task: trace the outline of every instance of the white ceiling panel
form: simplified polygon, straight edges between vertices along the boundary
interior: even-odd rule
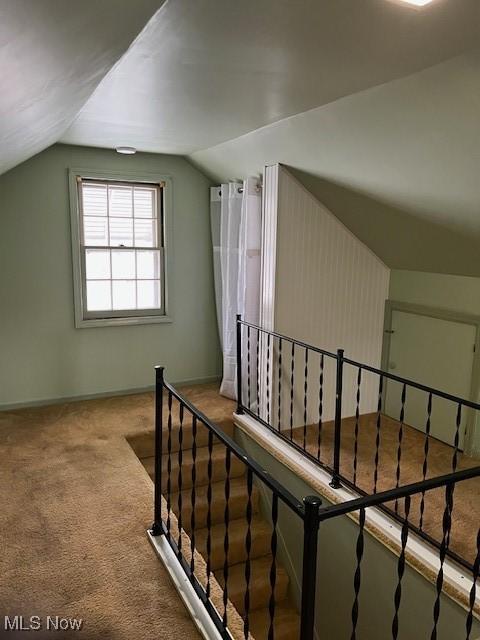
[[[69,143],[110,147],[122,144],[134,146],[145,151],[186,154],[236,137],[294,114],[311,109],[364,89],[410,74],[456,55],[472,46],[478,33],[480,0],[436,0],[421,10],[395,0],[227,0],[170,0],[148,26],[116,67],[101,84],[61,140]]]
[[[0,174],[42,150],[59,139],[101,80],[126,50],[153,14],[162,5],[162,0],[85,0],[78,2],[70,0],[0,0]]]

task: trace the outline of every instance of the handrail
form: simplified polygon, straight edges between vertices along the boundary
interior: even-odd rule
[[[212,421],[189,400],[164,379],[163,367],[156,367],[155,421],[155,519],[150,532],[152,536],[165,536],[180,565],[222,638],[228,640],[231,636],[227,609],[229,600],[228,578],[229,572],[228,554],[230,542],[229,534],[230,460],[232,452],[247,468],[246,489],[244,550],[246,554],[244,595],[245,613],[243,617],[245,637],[249,637],[250,583],[252,536],[252,490],[254,477],[272,491],[271,515],[272,521],[270,545],[272,557],[269,575],[270,588],[269,609],[269,638],[273,633],[275,622],[275,597],[278,512],[278,499],[299,516],[303,529],[302,566],[300,620],[300,639],[314,640],[317,578],[317,549],[319,525],[325,520],[359,511],[355,574],[353,583],[355,594],[351,618],[354,638],[358,619],[358,599],[361,583],[359,579],[364,545],[363,540],[367,509],[375,506],[385,511],[389,502],[405,499],[405,515],[402,525],[401,539],[402,545],[398,563],[398,582],[394,594],[395,614],[393,625],[397,624],[406,548],[409,532],[418,533],[428,540],[433,541],[408,521],[412,496],[445,487],[445,506],[442,523],[443,536],[440,544],[434,542],[439,550],[440,568],[436,580],[437,598],[434,605],[434,629],[437,625],[440,609],[438,604],[442,589],[443,567],[447,554],[456,559],[449,551],[454,489],[457,483],[480,477],[480,466],[456,471],[426,480],[425,473],[422,481],[399,486],[386,491],[368,494],[324,507],[320,496],[307,496],[300,501],[265,470],[217,424]],[[224,500],[223,522],[224,530],[223,598],[211,599],[210,581],[217,573],[211,569],[211,528],[221,521],[221,511],[217,508],[213,523],[211,518],[212,490],[212,453],[214,438],[225,446],[225,458],[224,497],[217,491],[215,500]],[[196,521],[198,498],[196,482],[197,422],[208,429],[208,472],[207,513],[203,501]],[[189,424],[184,422],[184,409],[192,417],[192,467],[190,471],[191,487],[185,486],[186,494],[182,493],[183,429]],[[173,397],[180,406],[178,442],[179,448],[175,450],[179,465],[173,487],[170,483],[173,473],[171,464],[172,406]],[[207,581],[199,578],[195,568],[195,552],[201,552],[196,543],[196,530],[206,526],[208,531],[206,541],[206,569]],[[168,449],[166,515],[162,514],[162,471],[163,437],[168,433]],[[163,423],[164,390],[168,392],[168,428],[164,432]],[[470,607],[467,619],[467,631],[471,623],[475,598],[470,594]],[[475,585],[480,563],[480,550],[472,572]],[[344,362],[343,354],[340,350],[337,355],[337,375]],[[178,518],[171,527],[171,513]],[[182,532],[187,533],[187,538],[182,541]],[[176,491],[175,504],[171,497]]]
[[[270,489],[276,493],[283,502],[303,519],[305,518],[305,509],[303,504],[299,500],[277,481],[253,459],[231,438],[216,425],[202,412],[168,382],[164,381],[163,386],[167,389],[194,415],[224,444]]]
[[[370,372],[391,380],[399,382],[453,402],[480,411],[480,403],[477,403],[423,384],[391,373],[387,371],[344,357],[343,362]],[[337,354],[297,339],[279,333],[275,331],[266,329],[252,323],[239,319],[238,321],[241,325],[255,329],[255,330],[281,339],[297,345],[310,351],[322,354],[337,360],[338,356]]]
[[[321,521],[337,516],[346,514],[357,510],[363,508],[373,507],[409,496],[446,486],[450,484],[475,478],[480,476],[480,466],[476,466],[471,468],[409,484],[400,487],[375,494],[359,497],[340,504],[331,505],[320,509],[319,516]]]
[[[237,373],[238,385],[237,414],[245,413],[257,420],[274,434],[331,475],[330,486],[335,489],[346,486],[369,498],[367,502],[352,503],[354,508],[363,505],[376,505],[400,523],[406,521],[398,510],[398,500],[416,487],[401,485],[403,456],[402,447],[408,398],[407,389],[411,387],[429,395],[425,406],[424,439],[422,447],[423,464],[418,472],[423,481],[417,484],[417,490],[423,492],[429,489],[429,452],[431,440],[435,438],[431,431],[432,419],[432,399],[441,398],[457,406],[456,417],[452,423],[451,466],[451,473],[457,472],[460,450],[460,438],[462,426],[462,407],[480,412],[480,404],[345,357],[342,349],[338,349],[336,354],[243,320],[237,315]],[[396,442],[396,467],[392,471],[392,493],[377,493],[380,465],[386,382],[388,379],[403,384],[399,410],[398,431]],[[372,426],[374,441],[372,453],[373,489],[366,489],[363,480],[359,481],[358,450],[361,427],[362,372],[369,372],[379,377],[379,384]],[[346,396],[344,385],[344,369],[346,365],[358,368],[357,375],[347,396],[354,404],[353,458],[350,475],[342,461],[344,442],[342,438],[343,420],[343,401]],[[333,416],[329,416],[327,421],[333,420],[333,454],[323,448],[322,431],[325,421],[322,412],[326,401],[324,381],[324,354],[334,360],[336,379],[334,397],[327,398],[329,410],[334,406]],[[278,399],[275,405],[271,403],[272,394],[267,393],[263,405],[258,402],[259,380],[263,375],[267,390],[280,368],[288,377],[285,384],[280,373],[276,383]],[[257,344],[251,367],[250,338],[247,342],[247,368],[242,360],[242,348],[244,341],[242,327],[252,328]],[[261,358],[266,360],[266,368],[259,367],[259,349],[262,334],[280,339],[278,352],[270,348],[270,339],[266,351],[261,353]],[[423,528],[425,501],[422,496],[418,534],[439,548],[439,541],[432,538]],[[322,354],[319,362],[309,360],[317,372],[312,378],[308,367],[308,351]],[[471,570],[470,563],[449,548],[446,554]],[[290,359],[282,357],[282,340],[293,345]],[[300,367],[295,366],[294,344],[299,347],[298,352],[305,351]],[[250,403],[250,391],[252,376],[256,387],[257,405]],[[242,393],[242,378],[247,375],[247,402]],[[312,397],[312,384],[316,387],[313,409],[318,417],[311,419]],[[343,512],[351,507],[343,506],[331,510],[332,515]],[[295,390],[299,393],[303,384],[303,404],[295,395]],[[300,425],[292,426],[303,408]],[[374,398],[373,394],[368,400],[373,409]],[[395,509],[385,503],[395,500]],[[276,416],[271,411],[273,406],[277,407]],[[439,480],[441,487],[445,477],[441,476]],[[287,437],[288,417],[290,430]],[[477,470],[472,477],[480,475]],[[289,393],[290,402],[284,392]],[[282,395],[283,383],[286,387]],[[416,525],[409,524],[414,530]]]
[[[228,554],[230,543],[229,535],[230,511],[229,503],[231,490],[230,477],[232,452],[245,466],[247,471],[245,485],[246,497],[244,514],[246,525],[244,544],[246,553],[244,602],[245,606],[244,627],[245,637],[249,637],[249,612],[253,506],[252,500],[253,480],[257,479],[272,492],[271,509],[272,527],[270,545],[272,556],[269,578],[271,592],[269,602],[269,638],[274,632],[278,505],[279,499],[298,516],[303,529],[303,569],[301,587],[300,637],[304,640],[314,640],[317,541],[319,521],[318,514],[322,500],[317,496],[306,496],[302,503],[254,460],[229,436],[192,403],[164,379],[164,368],[157,365],[155,392],[155,465],[154,520],[150,532],[153,537],[164,536],[222,638],[226,640],[232,637],[228,628],[228,579],[229,569]],[[224,506],[223,521],[224,525],[223,604],[223,615],[211,599],[211,577],[215,575],[211,565],[212,525],[211,509],[213,493],[212,488],[213,471],[212,456],[214,437],[225,446]],[[209,457],[207,469],[208,478],[206,522],[200,524],[207,527],[206,548],[206,585],[200,581],[195,571],[196,529],[197,430],[198,422],[208,430],[208,449]],[[179,405],[178,461],[177,490],[177,533],[172,526],[171,514],[175,512],[172,502],[171,467],[172,401],[173,397]],[[190,500],[182,492],[184,477],[182,470],[183,458],[183,430],[185,409],[192,417],[192,459]],[[165,519],[163,513],[162,465],[164,432],[163,421],[164,391],[168,391],[168,450],[166,506],[167,514]],[[186,530],[184,515],[190,528],[189,551],[190,555],[189,562],[183,553],[182,532]],[[190,502],[190,518],[185,514],[184,502]]]
[[[269,330],[262,328],[257,325],[238,319],[238,322],[243,325],[254,329],[263,333],[266,333],[281,339],[298,345],[303,348],[306,348],[312,351],[325,355],[334,359],[337,359],[337,354],[303,342],[292,338],[274,331]]]
[[[431,394],[464,406],[480,411],[480,404],[474,402],[427,386],[421,383],[416,382],[377,368],[344,357],[343,361],[345,363],[370,372],[391,380],[413,387]]]

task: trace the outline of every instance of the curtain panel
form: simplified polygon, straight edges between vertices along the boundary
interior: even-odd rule
[[[240,314],[246,321],[258,324],[260,303],[261,227],[262,197],[258,179],[250,177],[242,183],[232,182],[211,189],[211,223],[214,264],[215,292],[220,341],[223,355],[223,375],[220,392],[227,397],[236,399],[236,315]],[[251,342],[252,357],[254,357],[257,347]],[[255,372],[257,363],[252,363]]]

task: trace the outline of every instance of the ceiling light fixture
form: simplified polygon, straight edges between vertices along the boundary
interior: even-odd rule
[[[432,2],[434,0],[401,0],[402,2],[419,7],[424,6]]]
[[[120,147],[116,147],[116,152],[121,154],[130,155],[134,154],[137,152],[136,148],[127,146],[118,146]]]

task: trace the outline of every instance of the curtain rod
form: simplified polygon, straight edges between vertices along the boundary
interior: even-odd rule
[[[257,192],[261,190],[262,186],[261,184],[257,184],[255,188],[255,189]],[[238,193],[242,193],[244,192],[244,188],[242,187],[240,187],[237,189]]]
[[[256,185],[255,191],[259,192],[260,191],[261,191],[263,185],[260,183]],[[244,192],[244,188],[242,187],[237,188],[237,190],[238,193],[242,193]],[[219,189],[219,193],[218,194],[220,198],[221,196],[221,189]]]

